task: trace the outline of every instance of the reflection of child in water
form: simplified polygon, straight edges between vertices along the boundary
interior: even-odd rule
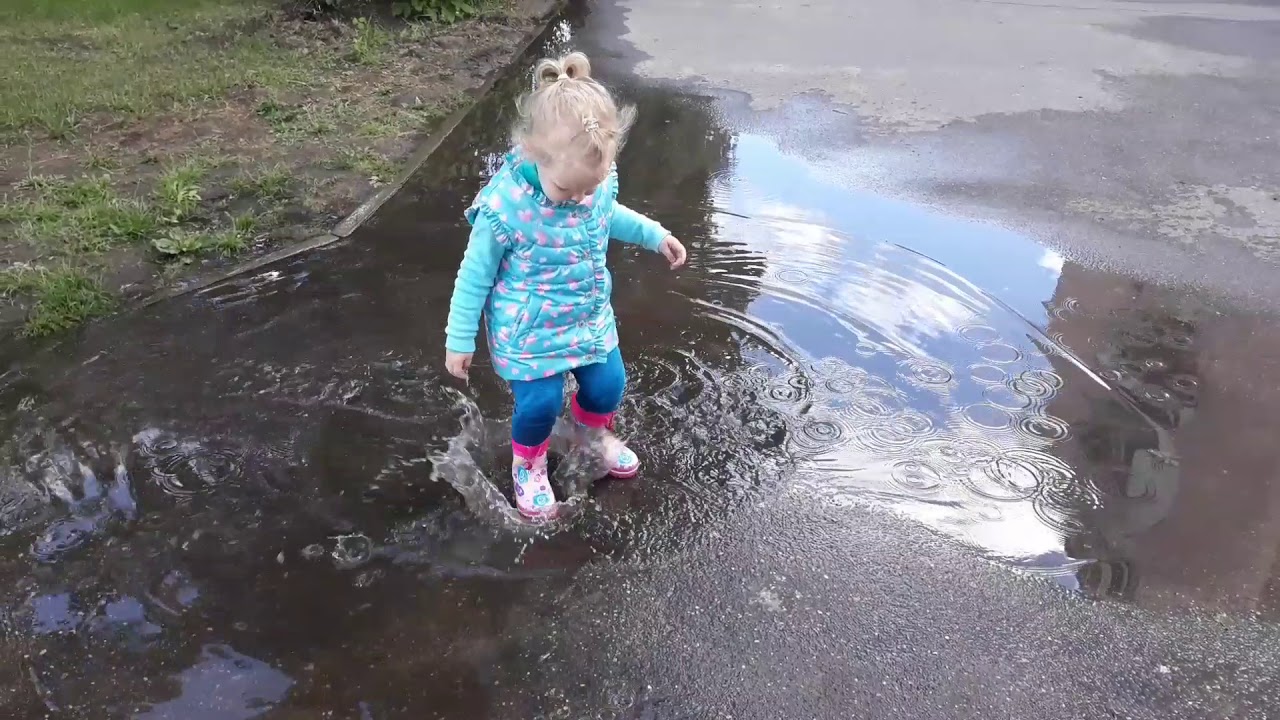
[[[612,477],[633,478],[640,468],[637,456],[609,431],[627,381],[610,301],[612,281],[604,262],[610,237],[663,254],[675,270],[686,261],[686,248],[659,224],[617,203],[618,183],[614,160],[634,116],[634,108],[619,108],[604,85],[591,78],[587,56],[577,52],[563,58],[542,60],[536,68],[537,89],[521,102],[521,120],[514,133],[515,148],[465,214],[473,229],[456,281],[448,319],[445,367],[456,377],[467,378],[482,310],[495,369],[510,385],[516,402],[513,423],[513,479],[518,511],[533,520],[552,518],[557,508],[546,470],[549,438],[562,409],[566,373],[573,372],[579,388],[571,407],[579,427],[603,429],[605,453]]]

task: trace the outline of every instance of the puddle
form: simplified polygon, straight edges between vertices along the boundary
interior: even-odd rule
[[[129,316],[114,318],[13,363],[0,378],[0,563],[7,644],[21,659],[22,712],[100,709],[131,717],[255,717],[277,706],[356,717],[417,710],[479,717],[502,682],[515,684],[540,631],[520,622],[521,603],[556,596],[583,566],[610,562],[636,569],[678,562],[739,509],[799,494],[901,514],[1018,571],[1046,575],[1075,592],[1165,607],[1192,605],[1230,612],[1279,613],[1273,538],[1280,534],[1274,431],[1280,336],[1268,319],[1220,314],[1188,298],[1076,266],[1019,236],[849,189],[762,136],[724,126],[711,100],[629,87],[642,112],[622,169],[624,199],[663,220],[691,247],[691,266],[677,274],[627,249],[614,250],[615,304],[632,381],[619,430],[647,460],[640,482],[590,484],[579,457],[562,460],[556,477],[573,510],[551,528],[529,529],[511,512],[500,486],[511,398],[480,355],[469,388],[441,377],[444,313],[467,233],[460,214],[501,153],[519,77],[509,80],[409,187],[351,241]]]

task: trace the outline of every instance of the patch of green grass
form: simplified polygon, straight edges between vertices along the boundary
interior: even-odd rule
[[[259,171],[248,173],[235,178],[231,183],[231,190],[238,195],[252,195],[268,201],[277,201],[285,199],[290,193],[290,188],[294,181],[294,177],[287,167],[279,165]]]
[[[137,116],[167,110],[182,104],[225,96],[232,89],[246,87],[286,88],[312,82],[316,65],[327,58],[276,45],[266,19],[278,3],[271,0],[185,0],[181,3],[162,0],[5,0],[0,6],[0,63],[6,80],[0,84],[0,135],[14,135],[26,130],[42,130],[57,139],[73,135],[84,118],[99,111]]]
[[[361,17],[354,20],[355,36],[349,58],[355,62],[370,66],[382,64],[386,59],[387,52],[392,44],[393,38],[389,32],[370,19]]]
[[[387,114],[368,119],[357,128],[356,134],[363,138],[375,140],[396,137],[403,134],[405,130],[395,114]]]
[[[295,106],[284,104],[273,98],[261,102],[256,111],[257,115],[269,124],[275,133],[282,134],[290,131],[302,114],[301,108]]]
[[[0,295],[11,296],[20,294],[31,297],[31,305],[23,331],[24,335],[35,337],[44,336],[70,329],[91,318],[108,313],[115,307],[115,301],[97,280],[82,270],[67,266],[53,269],[37,266],[24,265],[0,271]]]
[[[165,234],[152,240],[152,248],[163,257],[170,260],[177,260],[188,263],[207,249],[207,240],[204,234],[182,229],[175,228],[170,230]]]
[[[359,148],[342,148],[328,164],[334,169],[353,171],[371,180],[375,185],[390,181],[398,172],[397,165],[384,156],[371,150]]]
[[[245,214],[233,218],[232,232],[247,243],[253,238],[261,223],[259,217],[251,214]]]
[[[155,194],[155,204],[162,218],[169,223],[176,224],[190,217],[199,207],[201,200],[201,185],[207,173],[207,165],[197,161],[189,161],[166,170],[160,179]]]
[[[154,239],[151,244],[154,251],[167,261],[186,264],[192,262],[198,257],[209,254],[216,254],[226,258],[240,254],[249,248],[253,239],[253,234],[257,227],[257,218],[246,215],[233,218],[231,228],[208,232],[179,228],[172,228],[165,234]]]
[[[270,125],[274,136],[285,142],[294,143],[310,138],[320,137],[335,133],[342,125],[351,123],[358,113],[349,103],[342,102],[308,105],[289,105],[270,98],[260,105],[256,113]]]
[[[158,231],[163,221],[153,209],[137,201],[118,197],[106,178],[84,178],[72,181],[46,177],[34,176],[19,184],[33,196],[22,199],[6,199],[0,203],[0,221],[16,226],[16,236],[46,251],[61,255],[97,254],[121,244],[143,241]]]
[[[120,165],[119,161],[113,156],[96,148],[86,148],[85,152],[86,156],[83,165],[86,171],[104,173],[119,169]]]
[[[90,252],[102,252],[116,245],[137,243],[155,235],[162,226],[162,220],[155,211],[139,202],[130,200],[116,200],[88,208],[74,220],[74,224],[87,244],[82,250]],[[70,249],[77,249],[73,243]]]
[[[58,181],[47,184],[41,191],[45,198],[69,209],[80,209],[103,205],[115,199],[116,195],[108,177],[86,177],[70,181]]]
[[[459,93],[448,97],[406,107],[387,107],[380,111],[365,114],[366,119],[356,128],[356,134],[367,139],[384,139],[405,136],[432,130],[444,118],[467,101],[469,97],[464,93]]]
[[[243,234],[233,228],[212,234],[208,237],[207,244],[208,249],[224,257],[233,257],[242,253],[249,248],[252,236]]]

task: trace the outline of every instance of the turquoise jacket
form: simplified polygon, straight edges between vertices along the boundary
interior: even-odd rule
[[[454,287],[446,332],[446,349],[460,353],[474,353],[481,313],[486,319],[487,338],[496,371],[505,380],[531,380],[554,376],[584,365],[602,362],[619,343],[611,301],[612,279],[605,262],[610,237],[657,252],[668,232],[659,224],[617,203],[618,183],[616,167],[591,197],[581,202],[554,203],[543,192],[535,164],[524,159],[518,149],[510,153],[499,170],[483,188],[465,214],[473,229]]]

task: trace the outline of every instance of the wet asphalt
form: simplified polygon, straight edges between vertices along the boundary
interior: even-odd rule
[[[504,82],[402,191],[350,240],[97,325],[47,346],[6,349],[0,383],[0,579],[0,709],[13,718],[1268,718],[1280,713],[1280,479],[1274,442],[1280,363],[1265,277],[1268,212],[1240,187],[1276,187],[1262,147],[1214,126],[1160,137],[1172,149],[1216,137],[1190,175],[1100,149],[1149,142],[1121,119],[1163,108],[1114,84],[1186,81],[1190,91],[1256,82],[1250,113],[1231,112],[1236,127],[1271,118],[1267,4],[1107,3],[1087,11],[1029,4],[873,4],[809,3],[802,8],[632,0],[573,7],[533,55],[583,48],[641,116],[621,163],[623,201],[660,219],[691,247],[690,267],[672,275],[659,260],[620,248],[611,253],[617,312],[632,381],[620,429],[647,462],[637,481],[595,483],[570,452],[557,462],[556,483],[573,511],[541,530],[516,523],[501,493],[510,397],[479,356],[472,386],[448,381],[440,366],[447,299],[468,233],[460,214],[504,150],[512,107],[533,58]],[[1092,234],[1067,233],[1097,195],[1154,208],[1153,193],[1178,177],[1244,200],[1218,214],[1174,213],[1201,234],[1191,243],[1161,234],[1173,216],[1100,214]],[[1040,86],[1026,98],[1007,97],[1023,76],[1008,66],[980,84],[931,76],[940,61],[960,55],[989,70],[1024,54]],[[1127,168],[1131,196],[1072,173],[1073,166]],[[1006,39],[1006,23],[1027,37],[986,59],[963,44]],[[1080,153],[1062,148],[1067,127],[1106,126]],[[915,22],[920,33],[877,40],[875,29]],[[724,36],[693,33],[713,11]],[[975,189],[958,202],[940,175]],[[1139,13],[1138,31],[1103,21]],[[1055,138],[1068,169],[1043,158]],[[758,36],[790,38],[780,49],[761,46]],[[1129,263],[1158,246],[1159,261]]]

